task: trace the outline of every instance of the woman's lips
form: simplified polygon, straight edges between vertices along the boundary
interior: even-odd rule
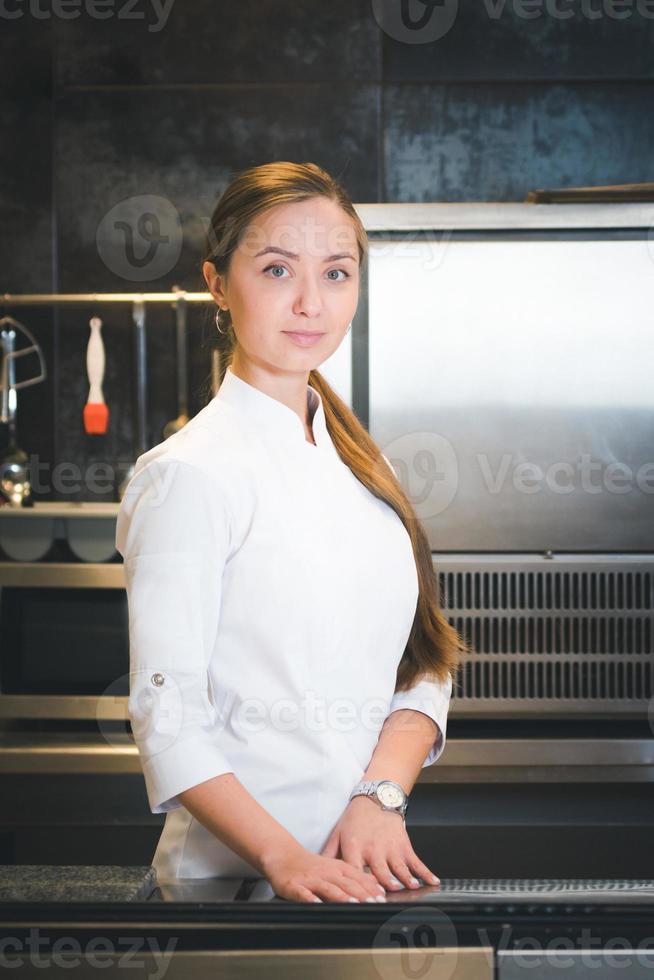
[[[313,346],[318,343],[325,334],[323,333],[316,333],[283,331],[284,334],[289,337],[292,341],[300,346],[305,347]]]

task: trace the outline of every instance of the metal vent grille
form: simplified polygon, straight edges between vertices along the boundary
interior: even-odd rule
[[[459,712],[472,713],[474,707],[501,711],[539,708],[543,713],[647,713],[648,702],[654,697],[654,560],[624,559],[531,558],[527,560],[473,556],[467,559],[436,560],[444,613],[475,652],[463,665],[453,696]]]
[[[532,896],[582,895],[588,898],[599,893],[649,895],[654,894],[654,879],[536,879],[532,878],[516,879],[471,879],[449,878],[442,881],[440,892],[450,892],[501,896],[507,893]]]
[[[537,609],[559,609],[620,610],[641,609],[650,610],[654,609],[653,573],[649,571],[602,571],[589,569],[577,571],[556,570],[546,571],[462,571],[445,573],[441,576],[449,606],[462,608],[503,610],[508,609],[532,610]]]

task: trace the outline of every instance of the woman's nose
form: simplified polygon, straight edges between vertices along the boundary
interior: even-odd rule
[[[322,306],[322,301],[318,284],[311,281],[306,281],[298,286],[297,294],[294,303],[294,313],[304,313],[310,316],[316,316],[321,312]]]

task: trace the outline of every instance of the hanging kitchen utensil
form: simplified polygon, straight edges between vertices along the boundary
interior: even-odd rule
[[[90,387],[88,398],[83,411],[84,426],[87,433],[92,434],[106,434],[109,418],[109,411],[103,397],[102,384],[105,368],[105,351],[101,333],[102,321],[99,317],[92,317],[89,323],[90,333],[87,349],[86,363]]]
[[[178,414],[177,418],[168,422],[164,427],[163,431],[164,439],[183,428],[189,420],[188,409],[188,386],[187,373],[188,369],[187,338],[187,301],[181,296],[175,303],[176,319],[177,365],[177,388]]]
[[[0,319],[0,345],[2,356],[0,375],[1,406],[0,421],[8,426],[8,447],[0,459],[0,505],[19,507],[33,506],[32,492],[29,474],[29,460],[27,455],[17,444],[16,419],[17,396],[16,391],[43,381],[46,377],[46,367],[42,349],[29,329],[9,315]],[[39,360],[40,374],[16,382],[15,365],[16,359],[35,353]],[[16,341],[19,334],[25,335],[30,342],[29,346],[16,349]]]
[[[136,459],[146,451],[146,399],[147,367],[146,344],[146,326],[145,305],[142,300],[136,300],[133,305],[133,316],[137,375],[136,379],[137,423],[137,444],[135,448]],[[135,471],[135,466],[133,462],[126,472],[118,488],[119,500],[123,497],[125,490]]]

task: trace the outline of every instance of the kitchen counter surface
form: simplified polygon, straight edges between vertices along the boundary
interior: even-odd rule
[[[141,909],[145,903],[151,906],[182,904],[189,906],[274,903],[279,906],[307,903],[289,903],[275,894],[269,882],[263,878],[188,878],[169,883],[158,883],[155,868],[144,866],[0,865],[0,907],[15,903],[78,904],[138,902]],[[598,905],[640,905],[654,908],[654,879],[623,879],[449,878],[442,880],[440,886],[429,885],[387,893],[387,903],[430,903],[449,906],[500,905],[536,907],[542,905],[551,908],[561,903],[568,907]]]
[[[56,865],[0,865],[0,903],[36,902],[119,902],[142,901],[149,898],[156,886],[156,873],[152,867],[100,865],[94,866]]]
[[[588,930],[601,942],[612,942],[615,936],[627,937],[630,943],[651,942],[654,913],[654,879],[442,879],[441,884],[387,894],[387,903],[292,903],[276,897],[266,879],[189,879],[157,884],[153,869],[145,867],[0,866],[0,935],[11,935],[16,943],[27,945],[35,931],[45,944],[72,940],[82,948],[96,935],[119,950],[120,944],[140,943],[145,955],[172,946],[186,970],[186,957],[242,955],[245,948],[256,951],[323,951],[360,951],[397,946],[397,925],[418,933],[428,927],[434,934],[433,944],[484,957],[525,940],[547,942],[556,934],[581,943]],[[478,979],[486,974],[470,973]]]

